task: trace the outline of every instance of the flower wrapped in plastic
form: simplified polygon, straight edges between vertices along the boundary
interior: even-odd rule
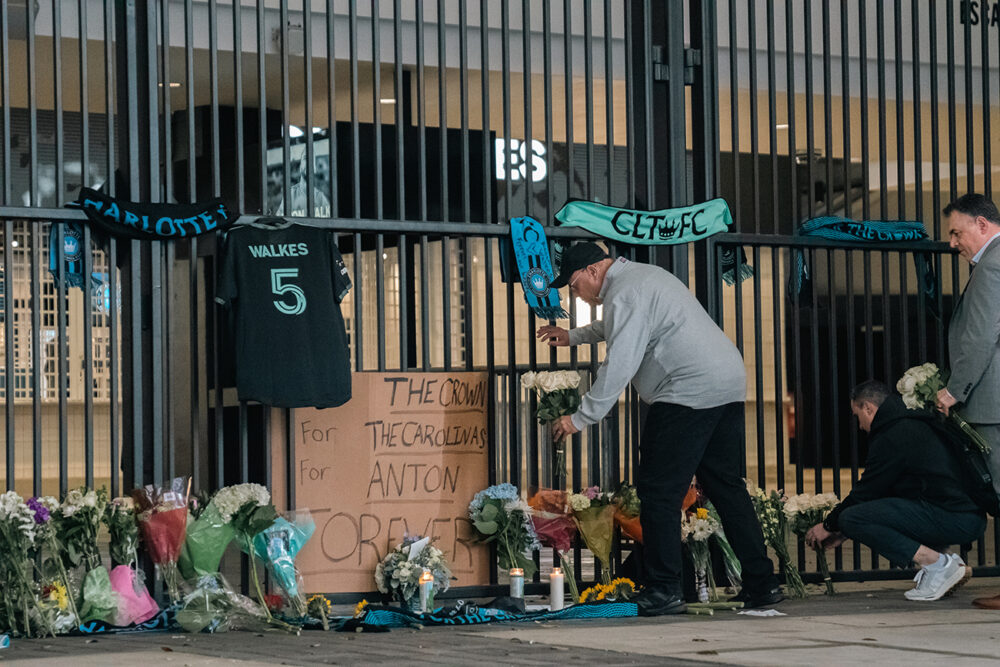
[[[234,591],[222,575],[218,573],[202,575],[193,581],[193,589],[182,597],[175,618],[177,623],[189,632],[223,632],[231,630],[244,630],[261,632],[273,624],[268,611],[252,600]],[[297,634],[298,629],[291,626],[282,626]]]
[[[76,605],[75,588],[63,561],[64,549],[57,535],[57,520],[59,513],[59,503],[55,498],[48,496],[30,498],[25,505],[33,512],[36,525],[35,552],[42,564],[41,575],[53,581],[44,588],[42,598],[54,603],[50,607],[54,617],[53,622],[57,629],[74,627],[80,624],[80,615]]]
[[[559,555],[560,563],[566,575],[566,582],[574,603],[578,602],[580,596],[570,553],[577,531],[577,527],[568,504],[568,493],[562,490],[550,489],[538,489],[528,500],[528,504],[531,509],[531,520],[538,539],[542,546],[555,549]]]
[[[537,569],[532,559],[524,554],[541,548],[530,517],[531,509],[526,502],[522,500],[516,487],[508,483],[503,483],[488,488],[477,493],[469,505],[469,516],[481,542],[497,542],[498,564],[502,569],[523,568],[525,579],[530,579]]]
[[[787,544],[788,531],[787,518],[784,512],[784,498],[781,492],[775,491],[766,492],[748,479],[747,487],[753,506],[762,530],[765,542],[775,553],[779,562],[779,566],[785,577],[786,588],[793,597],[802,598],[806,596],[806,591],[797,567],[792,564]]]
[[[84,574],[78,607],[81,621],[101,620],[112,624],[119,604],[112,588],[107,570],[102,566],[97,538],[107,502],[107,490],[101,489],[96,491],[82,487],[68,492],[58,510],[57,533],[64,550],[64,562],[71,567],[84,566]]]
[[[635,486],[623,481],[614,494],[613,501],[616,506],[614,517],[614,522],[626,536],[642,545],[643,539],[640,517],[641,503]]]
[[[712,534],[711,539],[717,546],[722,556],[727,578],[731,587],[735,589],[742,586],[742,566],[726,536],[723,528],[721,524],[721,519],[712,503],[706,500],[705,506],[708,510],[711,517],[719,526],[717,530]]]
[[[579,493],[570,495],[568,499],[578,530],[586,545],[600,563],[601,582],[607,584],[611,582],[610,569],[610,559],[614,528],[614,514],[617,506],[612,502],[612,494],[600,491],[599,487],[592,486]]]
[[[376,565],[374,577],[378,590],[384,594],[390,595],[402,605],[414,611],[420,611],[419,598],[420,577],[425,570],[429,570],[433,578],[432,590],[430,600],[432,606],[435,594],[446,591],[450,588],[451,571],[443,552],[432,545],[429,537],[406,537]]]
[[[186,534],[187,516],[187,494],[185,478],[177,477],[167,486],[147,485],[141,489],[135,489],[132,493],[137,512],[136,518],[146,549],[161,575],[172,603],[181,600],[181,588],[182,578],[177,563]]]
[[[109,548],[112,564],[112,568],[109,578],[112,590],[116,593],[118,605],[114,625],[125,626],[142,623],[155,616],[160,609],[149,593],[144,581],[144,573],[138,567],[139,530],[134,511],[132,499],[123,497],[112,500],[107,506],[102,520],[109,531]]]
[[[562,416],[574,414],[579,408],[581,401],[578,389],[580,382],[580,375],[575,371],[549,371],[529,372],[522,375],[521,381],[522,389],[536,391],[539,397],[536,414],[538,423],[549,424]],[[566,435],[554,443],[555,469],[558,487],[564,486],[566,471]]]
[[[291,520],[279,517],[268,527],[255,536],[253,542],[255,555],[264,562],[274,581],[285,594],[288,603],[295,617],[300,618],[307,616],[307,607],[299,573],[295,563],[295,558],[315,532],[315,524],[308,510],[303,509],[290,514]]]
[[[839,502],[837,495],[832,493],[826,493],[817,495],[801,494],[789,497],[785,502],[783,510],[791,530],[800,537],[804,537],[811,527],[823,521],[827,515]],[[834,595],[835,591],[831,577],[825,551],[821,545],[815,548],[817,564],[824,581],[827,595]]]
[[[941,389],[946,388],[949,372],[940,370],[934,363],[926,363],[907,370],[901,378],[897,381],[896,388],[900,394],[905,405],[910,409],[934,410],[938,393]],[[948,412],[948,416],[975,445],[984,454],[990,452],[990,445],[964,418],[953,406]]]
[[[194,510],[190,510],[185,539],[178,561],[178,566],[185,579],[192,579],[218,572],[221,560],[228,545],[235,538],[235,530],[229,521],[225,520],[215,503],[211,501],[204,505],[197,505]]]
[[[700,602],[716,601],[718,597],[713,574],[709,544],[710,538],[722,528],[706,507],[698,507],[692,512],[682,513],[681,528],[682,543],[686,546],[691,557],[695,576],[695,588]]]

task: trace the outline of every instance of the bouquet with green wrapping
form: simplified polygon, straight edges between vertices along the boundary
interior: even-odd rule
[[[518,489],[509,483],[503,483],[488,488],[477,493],[469,505],[469,517],[482,543],[497,542],[498,564],[502,569],[523,568],[525,579],[530,579],[536,571],[536,566],[531,558],[526,557],[525,553],[541,548],[530,517],[532,508],[521,498]]]
[[[189,632],[223,632],[231,630],[244,630],[262,632],[271,624],[269,613],[254,601],[234,591],[222,575],[217,572],[198,577],[193,583],[193,589],[182,597],[175,618],[176,622]],[[289,627],[297,634],[297,629]]]
[[[201,576],[213,574],[219,571],[220,563],[226,549],[235,536],[235,529],[229,521],[225,520],[215,503],[211,501],[204,505],[196,504],[189,513],[185,540],[178,561],[178,566],[185,579],[193,579]]]
[[[97,537],[108,500],[106,490],[93,491],[82,487],[68,492],[58,510],[57,533],[64,548],[64,564],[71,567],[83,566],[85,572],[77,605],[81,622],[96,620],[114,623],[118,605],[117,597],[113,591],[107,569],[102,566]]]
[[[259,533],[253,538],[254,554],[264,562],[274,581],[285,594],[288,603],[295,617],[300,618],[307,616],[306,600],[301,584],[301,578],[295,564],[295,558],[311,537],[315,530],[315,524],[308,510],[300,510],[292,514],[292,521],[280,516],[270,526]]]

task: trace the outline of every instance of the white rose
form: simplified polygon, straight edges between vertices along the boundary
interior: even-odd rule
[[[562,371],[560,374],[560,380],[561,388],[568,389],[574,389],[578,387],[581,380],[579,373],[575,371]]]
[[[917,409],[921,407],[920,401],[913,394],[903,395],[903,401],[906,407],[910,409]]]
[[[537,373],[530,371],[521,376],[521,385],[523,389],[530,390],[534,388],[536,381]]]
[[[896,389],[901,395],[905,397],[908,395],[913,393],[916,385],[916,379],[910,375],[906,374],[897,382]]]

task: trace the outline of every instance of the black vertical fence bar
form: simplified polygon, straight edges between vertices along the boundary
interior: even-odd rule
[[[587,190],[585,195],[587,199],[593,199],[595,186],[594,131],[594,108],[593,81],[594,77],[593,60],[593,49],[592,2],[584,2],[584,59],[585,73],[584,77],[585,89],[586,155],[586,168],[587,176],[586,180]]]
[[[484,177],[482,186],[483,192],[483,222],[494,222],[492,211],[493,183],[488,176],[493,172],[491,157],[495,149],[490,140],[490,78],[491,72],[489,58],[489,43],[488,0],[480,0],[480,19],[480,69],[481,107],[482,165]],[[485,241],[485,256],[492,265],[492,259],[489,237]],[[486,271],[487,280],[492,281],[492,272]],[[492,300],[491,290],[487,290],[488,300]],[[492,318],[492,311],[487,307],[487,312]],[[492,363],[492,352],[488,356]],[[488,327],[486,331],[492,331],[492,327]],[[493,384],[489,384],[492,390]]]
[[[876,36],[877,78],[877,112],[879,156],[879,189],[880,219],[885,221],[888,217],[888,209],[887,196],[888,192],[887,171],[887,149],[886,90],[885,53],[885,35],[884,6],[882,2],[878,2],[875,7],[876,15]]]
[[[4,347],[5,440],[6,447],[5,474],[6,490],[13,490],[15,485],[16,463],[15,403],[17,371],[15,367],[14,346],[8,343]],[[13,266],[13,252],[14,222],[9,218],[4,220],[4,266],[7,270],[3,286],[4,308],[4,341],[14,341],[14,326],[13,307],[14,301],[13,282],[9,268]],[[6,47],[6,5],[1,2],[0,17],[4,25],[0,27],[0,37]],[[9,174],[9,135],[4,137],[4,174]],[[5,178],[4,190],[5,202],[9,202],[10,178]],[[7,101],[9,92],[4,89],[4,116],[9,116]],[[5,89],[7,78],[7,61],[5,56],[3,65]],[[4,130],[6,135],[7,118],[5,118]]]
[[[426,221],[428,217],[428,184],[427,180],[426,115],[424,49],[424,2],[417,2],[416,13],[416,56],[417,60],[416,71],[416,94],[417,114],[419,171],[418,169],[420,221]],[[426,301],[421,301],[422,310],[426,308]],[[485,102],[483,114],[487,113]],[[484,95],[486,95],[486,84],[484,84]],[[487,149],[484,144],[484,154]]]
[[[972,23],[970,15],[963,23],[963,36],[964,50],[962,66],[964,75],[965,123],[966,183],[965,192],[976,192],[975,159],[974,160],[976,138],[974,130],[974,102],[973,79],[972,46]],[[983,14],[980,18],[982,22],[986,21],[986,9],[988,5],[981,3]],[[982,50],[988,50],[985,42]]]
[[[779,233],[779,204],[778,171],[779,153],[777,137],[777,112],[776,91],[777,87],[775,55],[775,35],[774,0],[767,0],[766,5],[767,42],[768,120],[768,136],[771,170],[771,233]]]
[[[949,201],[953,201],[957,196],[957,184],[958,180],[957,167],[957,140],[956,99],[955,43],[954,6],[953,0],[947,0],[945,5],[946,13],[946,38],[947,86],[948,134],[949,190]]]
[[[862,217],[866,220],[870,218],[870,196],[868,190],[870,182],[870,150],[868,108],[868,66],[867,43],[867,0],[858,0],[858,35],[859,57],[860,109],[861,162],[863,190],[864,194],[862,201]]]
[[[397,244],[397,257],[398,265],[396,286],[399,296],[399,304],[398,308],[399,318],[399,369],[403,371],[408,370],[413,362],[409,355],[410,323],[409,292],[411,285],[408,279],[411,270],[410,265],[409,250],[412,245],[405,234],[399,234]]]
[[[164,386],[166,381],[163,374],[165,352],[164,321],[163,313],[164,301],[162,280],[163,260],[162,253],[165,243],[161,241],[153,241],[151,247],[149,268],[151,281],[151,323],[152,337],[151,354],[152,360],[151,397],[153,409],[151,417],[153,432],[152,436],[153,446],[152,474],[157,483],[164,478],[164,432],[166,428],[163,411],[165,393]],[[154,194],[154,200],[159,198]],[[149,85],[156,85],[151,81]]]
[[[291,120],[289,115],[291,103],[290,96],[288,37],[288,2],[281,2],[279,14],[280,18],[280,26],[279,31],[280,37],[279,52],[281,95],[281,126],[283,177],[282,181],[283,189],[283,215],[291,215],[293,205],[291,188],[290,161],[290,133]]]
[[[897,165],[897,193],[898,209],[896,218],[900,220],[906,220],[906,191],[905,128],[904,113],[905,101],[903,84],[904,76],[904,66],[902,42],[902,13],[901,0],[895,0],[893,28],[894,36],[894,64],[896,123],[896,153],[895,157]],[[917,67],[914,57],[913,67]],[[919,136],[914,128],[914,136]]]
[[[852,164],[851,155],[851,103],[852,97],[850,81],[850,41],[851,33],[849,29],[849,4],[841,1],[840,8],[841,64],[841,78],[842,132],[842,151],[843,181],[845,190],[844,201],[844,216],[848,218],[852,217],[853,191],[851,168]]]
[[[920,24],[920,14],[924,11],[923,4],[918,0],[913,0],[911,13],[912,31],[911,39],[912,45],[912,68],[913,78],[911,87],[913,98],[913,145],[914,178],[915,196],[915,220],[923,221],[922,147],[924,134],[921,119],[921,98],[920,91],[922,86],[921,63],[923,52],[921,45]],[[921,345],[921,352],[922,358],[926,353],[926,349]],[[920,326],[919,330],[922,336],[925,329]],[[933,30],[934,25],[929,23]]]
[[[460,60],[459,75],[459,90],[461,137],[461,181],[462,222],[471,222],[470,181],[469,129],[468,82],[468,7],[466,2],[459,2],[459,54]],[[467,236],[464,250],[466,259],[471,256],[471,247]],[[471,296],[466,292],[465,296],[468,306]],[[467,332],[466,336],[471,345],[472,336]],[[467,350],[467,355],[471,360],[471,350]],[[471,316],[466,319],[471,322]],[[472,312],[466,309],[467,314]]]
[[[575,172],[574,149],[575,141],[573,109],[574,104],[573,61],[572,12],[572,6],[570,0],[563,0],[563,45],[564,49],[563,58],[564,62],[565,128],[566,160],[566,197],[574,197],[574,176]],[[648,145],[647,152],[652,149]]]
[[[170,38],[169,23],[170,15],[168,3],[161,3],[159,16],[160,36],[157,53],[160,71],[159,112],[164,120],[162,130],[163,164],[173,165],[172,146],[171,99]],[[167,427],[167,473],[170,480],[176,476],[175,404],[169,391],[171,360],[171,345],[166,345],[164,351],[162,371],[169,388],[166,393],[168,397],[166,421]],[[164,267],[166,285],[172,290],[174,285],[175,245],[169,242],[166,246],[166,261]],[[173,169],[167,168],[164,172],[164,199],[169,202],[174,194]],[[193,316],[189,318],[191,332],[197,330],[197,321],[193,315],[193,308],[188,307]],[[170,299],[163,299],[163,311],[169,315],[170,307]],[[191,367],[195,362],[191,354],[188,363]],[[190,415],[198,415],[197,411],[191,409]],[[155,32],[155,22],[150,27]],[[192,261],[196,254],[191,254]]]
[[[941,232],[939,214],[941,209],[940,164],[940,139],[938,109],[939,97],[938,86],[937,7],[936,0],[929,0],[928,6],[929,12],[928,22],[929,30],[930,76],[931,152],[931,165],[932,181],[935,185],[932,189],[933,210],[931,214],[933,221],[934,237],[941,238]],[[936,271],[939,276],[941,267],[939,260],[934,263]]]
[[[325,16],[326,34],[327,110],[328,141],[329,199],[331,206],[331,217],[340,217],[339,200],[338,138],[337,131],[336,93],[335,10],[333,0],[327,0]],[[397,100],[401,99],[401,95],[397,95]]]
[[[439,150],[440,180],[440,202],[441,220],[446,222],[450,220],[449,190],[448,145],[447,128],[448,130],[447,109],[448,102],[447,91],[447,24],[444,0],[438,0],[437,7],[437,27],[438,99]]]
[[[777,246],[771,246],[769,250],[771,265],[772,281],[772,291],[771,295],[773,312],[772,323],[772,331],[774,363],[775,437],[776,447],[776,455],[775,462],[777,482],[777,488],[784,488],[785,462],[785,432],[784,409],[785,398],[784,394],[783,377],[784,359],[782,349],[782,328],[781,305],[785,299],[781,289],[781,249]]]
[[[739,88],[738,67],[739,55],[737,5],[735,0],[729,0],[728,14],[730,75],[729,87],[730,99],[730,121],[731,153],[733,157],[733,183],[737,185],[734,189],[733,200],[733,212],[737,230],[745,230],[745,223],[742,219],[741,189],[738,185],[741,181],[739,107]],[[793,96],[789,88],[789,109],[791,115],[794,103]],[[791,16],[791,4],[792,0],[788,0],[788,16]],[[647,165],[651,164],[651,157],[647,151]],[[788,60],[790,68],[792,56],[789,56]],[[792,52],[790,44],[787,51]],[[647,114],[647,128],[649,123]]]
[[[829,333],[828,350],[830,369],[830,394],[833,398],[831,408],[836,416],[841,412],[842,401],[837,369],[841,368],[838,352],[839,347],[838,342],[839,333],[838,320],[838,300],[834,269],[834,261],[836,257],[836,251],[828,248],[825,253],[827,261],[827,280],[829,304],[827,329]],[[827,434],[830,438],[832,454],[832,491],[841,498],[841,452],[840,421],[835,417],[832,421],[831,432]]]
[[[241,186],[237,188],[237,209],[240,214],[246,211],[245,196],[244,134],[243,103],[242,24],[242,4],[237,2],[233,4],[232,16],[233,28],[233,62],[234,102],[234,139],[236,155],[236,182]]]
[[[29,189],[31,206],[39,206],[38,181],[38,138],[37,105],[36,59],[35,50],[35,12],[26,10],[27,30],[26,40],[27,44],[26,63],[27,77],[25,82],[28,96],[28,113],[29,129],[28,144],[29,148],[28,163],[30,183]],[[33,328],[33,337],[37,338],[39,329]],[[35,385],[33,390],[37,392],[39,385]],[[40,303],[35,299],[34,304]],[[36,250],[33,244],[32,251]],[[34,222],[32,228],[34,232]]]
[[[634,115],[636,107],[635,98],[635,83],[633,79],[635,70],[633,47],[633,19],[632,15],[634,3],[625,0],[625,46],[624,50],[625,58],[625,97],[626,109],[625,120],[627,155],[626,184],[627,200],[627,206],[634,209],[636,184],[635,180],[636,160],[635,137],[635,124]],[[715,120],[716,133],[718,132],[719,120]],[[632,442],[638,442],[634,437]],[[633,402],[633,409],[637,408]]]
[[[552,56],[552,30],[551,3],[546,1],[542,6],[543,16],[542,20],[543,28],[543,98],[544,120],[544,138],[545,154],[550,164],[552,160],[553,144],[553,108],[552,81],[553,77]],[[554,201],[554,190],[552,186],[552,169],[547,172],[546,183],[546,199],[544,223],[549,225],[553,217]],[[553,364],[557,355],[553,348],[551,358]]]
[[[386,257],[384,241],[384,235],[380,232],[376,237],[375,261],[376,275],[376,285],[377,331],[377,355],[378,371],[386,371],[386,329],[385,306],[385,267]]]
[[[751,164],[753,225],[756,233],[761,233],[760,204],[760,179],[759,160],[760,156],[757,59],[756,1],[747,3],[747,24],[752,27],[748,30],[748,60]]]
[[[31,364],[32,428],[33,478],[32,495],[42,495],[42,399],[42,371],[40,342],[41,338],[41,308],[37,306],[41,301],[40,274],[42,236],[40,228],[42,223],[33,219],[27,224],[30,231],[30,242],[29,246],[31,255],[30,280],[31,302],[33,306],[30,313],[31,327],[30,347],[31,351]],[[29,59],[33,59],[33,54],[29,51]],[[33,195],[32,202],[37,201]]]
[[[524,134],[522,146],[522,150],[526,156],[523,165],[525,170],[523,179],[525,203],[523,212],[529,215],[534,215],[533,184],[532,142],[532,94],[530,6],[530,0],[522,0],[522,77],[524,117]]]
[[[510,41],[509,4],[508,0],[501,0],[501,67],[502,97],[501,101],[503,137],[502,150],[504,169],[503,213],[502,218],[504,222],[509,222],[510,216],[512,183],[511,170],[511,154],[510,87]]]
[[[796,144],[796,116],[794,50],[795,26],[794,19],[794,0],[786,0],[785,7],[786,35],[785,33],[786,51],[786,88],[788,153],[790,165],[789,190],[792,203],[793,224],[797,225],[799,221],[800,209],[800,198],[798,192]],[[735,182],[739,182],[738,177]]]
[[[303,3],[303,36],[303,71],[304,93],[303,124],[305,136],[305,154],[306,168],[303,175],[309,185],[305,188],[306,192],[306,215],[312,217],[317,215],[315,204],[314,174],[315,164],[313,109],[313,87],[312,64],[313,59],[311,2],[307,1]],[[330,211],[324,211],[325,216],[331,215]],[[381,193],[381,186],[377,192]]]
[[[258,173],[260,209],[260,214],[271,214],[268,204],[267,117],[266,88],[266,60],[265,56],[266,44],[266,16],[263,2],[258,2],[256,10],[256,38],[255,47],[257,56],[256,63],[257,87],[257,121]]]
[[[11,193],[11,130],[10,107],[10,68],[8,32],[10,27],[6,3],[0,2],[0,91],[3,103],[0,107],[0,143],[2,147],[3,160],[2,164],[3,178],[0,184],[0,193],[4,207],[13,205]],[[7,227],[10,221],[5,220],[5,244],[9,249],[12,229]],[[12,385],[8,382],[5,389],[6,395],[9,400]],[[5,249],[5,267],[12,266]],[[5,301],[5,309],[9,309],[11,302],[9,298]],[[9,377],[13,367],[9,365],[5,369]],[[11,419],[7,419],[8,428],[12,428]],[[13,447],[12,440],[9,440],[8,451]],[[11,483],[11,477],[8,476],[8,487]],[[9,336],[4,340],[13,340]],[[9,279],[6,284],[10,284]]]
[[[53,15],[52,62],[54,116],[55,134],[54,138],[55,150],[55,173],[56,197],[54,205],[58,206],[62,203],[65,191],[64,138],[63,98],[62,49],[62,3],[55,0],[52,4]],[[61,430],[65,430],[65,420],[61,412]]]
[[[171,425],[165,421],[165,409],[169,399],[169,379],[164,369],[166,330],[169,330],[169,321],[163,316],[166,303],[163,293],[164,242],[153,242],[150,249],[149,275],[151,295],[151,377],[146,380],[150,389],[152,434],[153,475],[155,480],[162,480],[164,471],[164,443]],[[144,22],[146,35],[138,40],[146,50],[147,69],[138,72],[138,79],[146,88],[144,95],[148,101],[145,118],[139,119],[142,135],[139,139],[148,145],[149,165],[160,165],[160,130],[159,77],[156,53],[157,37],[157,15],[155,5],[146,5]],[[142,171],[148,171],[150,200],[154,202],[164,202],[159,168],[144,167]],[[138,332],[134,340],[142,341],[142,334]],[[137,292],[135,298],[140,298]]]
[[[823,0],[822,9],[822,23],[823,27],[822,50],[823,83],[824,95],[824,157],[826,187],[824,189],[824,210],[827,215],[833,214],[834,208],[834,195],[833,162],[834,158],[833,145],[832,109],[833,100],[832,84],[830,0]],[[845,182],[844,200],[848,194],[847,183]]]
[[[117,242],[112,236],[108,242],[107,260],[109,287],[109,310],[108,315],[109,349],[110,393],[110,422],[109,427],[111,494],[112,498],[119,496],[119,454],[118,439],[120,430],[119,417],[119,379],[120,367],[118,335],[118,325],[119,309],[117,305],[119,297],[117,259]]]
[[[361,218],[361,188],[359,124],[358,37],[358,22],[357,9],[355,0],[349,0],[349,61],[350,95],[351,133],[352,144],[351,151],[352,215],[356,218]],[[361,250],[357,235],[355,235],[354,252],[356,278],[361,260]],[[360,328],[356,328],[354,332],[355,345],[360,344]],[[360,310],[360,300],[355,293],[356,315]],[[359,362],[355,370],[362,370]]]
[[[816,188],[816,179],[814,168],[816,163],[814,101],[813,62],[812,30],[806,28],[804,38],[805,93],[806,135],[806,167],[808,184],[807,193],[807,214],[810,219],[815,216]],[[811,26],[812,22],[811,6],[811,0],[805,0],[803,4],[804,12],[804,26]]]
[[[763,353],[762,298],[761,281],[759,273],[761,269],[761,250],[759,245],[753,245],[753,266],[757,268],[758,272],[753,278],[753,310],[755,367],[754,371],[755,393],[754,397],[755,405],[757,454],[757,463],[760,480],[765,478],[766,462],[765,402]],[[735,283],[735,290],[742,291],[742,286],[737,273]]]
[[[810,281],[810,292],[808,296],[810,300],[809,317],[809,361],[811,365],[811,377],[817,380],[821,377],[820,363],[819,320],[819,267],[818,263],[819,251],[814,248],[807,248],[808,261],[814,276],[814,280]],[[813,426],[813,438],[815,459],[813,468],[814,478],[814,489],[816,493],[822,492],[823,451],[822,444],[824,440],[820,420],[814,416],[810,420]],[[813,399],[813,405],[821,405],[821,399],[819,381],[814,381],[811,388]],[[800,546],[800,563],[802,552]],[[799,489],[800,493],[805,489]]]
[[[981,20],[981,85],[982,95],[981,99],[982,117],[982,134],[984,138],[983,145],[983,166],[984,180],[983,191],[987,197],[992,197],[992,165],[991,126],[990,77],[989,57],[990,51],[988,47],[990,39],[990,29],[993,23],[991,18],[991,22]],[[966,67],[971,70],[971,66],[967,63]],[[994,10],[1000,12],[995,5]]]
[[[396,173],[396,217],[400,220],[406,220],[405,193],[404,137],[405,125],[410,120],[403,117],[404,108],[410,110],[410,100],[404,100],[403,59],[402,35],[403,31],[401,0],[394,0],[393,9],[393,80],[394,118],[396,142],[395,149]],[[401,269],[399,273],[400,305],[400,325],[405,328],[406,316],[406,307],[402,289],[405,273]],[[405,337],[400,338],[401,369],[406,367],[405,361],[407,346]],[[405,248],[402,237],[397,247],[399,262],[404,262]],[[335,130],[334,123],[330,122],[331,141]],[[331,216],[338,217],[337,209],[333,207]],[[335,153],[330,151],[330,161],[332,165]],[[331,82],[330,94],[332,95],[333,86]],[[330,63],[328,67],[333,68],[334,64]]]
[[[850,343],[847,347],[847,367],[848,387],[853,388],[857,383],[857,352],[855,344],[856,314],[854,287],[854,252],[848,250],[845,254],[846,269],[845,276],[845,296],[847,304],[846,313],[846,328],[851,337]],[[858,436],[856,428],[849,428],[848,440],[850,449],[851,481],[852,489],[859,478]],[[857,570],[861,568],[860,544],[853,541],[852,557],[853,569]],[[841,556],[841,550],[837,551],[837,558]],[[837,568],[841,561],[837,560]]]
[[[249,449],[247,426],[248,410],[246,401],[240,400],[238,410],[238,429],[240,482],[245,483],[250,481],[249,476]]]
[[[384,219],[384,208],[382,162],[382,130],[381,107],[381,68],[380,7],[378,0],[371,0],[371,7],[372,15],[371,19],[372,57],[371,69],[372,73],[372,92],[373,114],[375,190],[376,219],[380,220]],[[377,255],[376,261],[381,263],[381,255]],[[380,336],[384,335],[380,329]],[[310,134],[312,129],[307,129]]]
[[[902,358],[905,364],[909,364],[914,357],[910,356],[909,312],[908,267],[908,261],[910,257],[908,253],[898,253],[897,258],[899,265],[899,293],[901,302],[899,310],[902,333],[901,339],[903,343],[902,350]],[[894,378],[890,378],[890,386],[894,386]],[[920,297],[920,293],[918,289],[918,298]]]
[[[605,72],[605,106],[606,126],[605,130],[607,167],[607,192],[606,201],[613,204],[616,200],[614,189],[614,151],[615,147],[614,132],[614,80],[613,63],[614,43],[612,27],[612,13],[611,6],[612,0],[604,0],[603,32],[604,36]]]
[[[452,370],[452,338],[451,287],[451,265],[450,240],[448,236],[442,236],[440,240],[442,263],[442,279],[441,283],[442,297],[442,315],[443,361],[445,370]]]
[[[68,489],[68,479],[69,467],[68,463],[67,412],[67,393],[69,389],[68,347],[66,337],[66,295],[65,230],[63,222],[53,222],[56,228],[57,266],[55,292],[57,320],[57,366],[56,389],[58,393],[59,427],[58,445],[59,467],[59,497],[62,498]],[[60,159],[57,163],[58,170],[62,170],[62,164]],[[89,248],[82,252],[89,253]]]
[[[354,281],[354,313],[355,321],[354,325],[355,371],[361,371],[365,370],[364,356],[363,352],[364,334],[363,320],[364,314],[363,304],[364,300],[363,271],[364,260],[362,246],[362,237],[360,233],[353,233]]]
[[[429,249],[428,236],[425,234],[420,236],[420,292],[421,298],[420,302],[421,320],[421,368],[425,371],[430,370],[431,361],[430,346],[430,309],[429,304],[430,300],[429,291]]]

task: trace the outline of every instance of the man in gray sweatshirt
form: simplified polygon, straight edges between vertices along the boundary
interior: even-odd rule
[[[744,586],[738,599],[751,608],[773,604],[783,599],[764,545],[762,533],[738,467],[744,442],[745,368],[738,350],[679,279],[660,267],[610,258],[599,245],[583,241],[566,249],[553,287],[569,286],[572,293],[592,306],[603,305],[603,319],[571,330],[549,325],[538,328],[537,337],[553,346],[606,342],[605,358],[577,413],[555,420],[551,430],[554,440],[602,420],[631,382],[649,409],[641,438],[637,487],[642,506],[640,517],[644,539],[645,587],[636,601],[641,615],[682,613],[687,609],[681,594],[681,552],[680,509],[693,475],[719,512],[726,535],[742,565]]]

